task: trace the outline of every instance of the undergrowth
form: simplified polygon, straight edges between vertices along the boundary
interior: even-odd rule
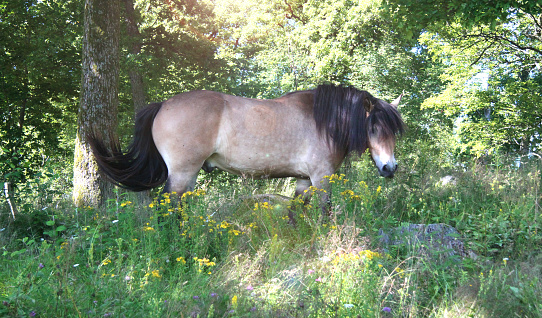
[[[318,202],[319,188],[314,188],[312,201],[304,207],[300,198],[285,199],[295,188],[290,179],[267,181],[234,178],[215,173],[200,179],[197,191],[182,195],[158,196],[141,204],[140,196],[120,192],[102,208],[74,208],[56,187],[47,188],[47,181],[56,182],[52,174],[31,186],[16,221],[8,220],[8,210],[3,210],[0,230],[0,315],[8,317],[419,317],[542,317],[542,260],[539,255],[541,245],[540,168],[535,164],[518,168],[511,165],[485,166],[440,171],[412,163],[401,170],[392,181],[376,177],[366,157],[327,179],[332,184],[332,216],[322,216]],[[471,255],[466,257],[432,259],[409,246],[383,247],[378,233],[412,223],[417,224],[444,223],[457,228]],[[290,223],[289,211],[295,215],[295,226]]]

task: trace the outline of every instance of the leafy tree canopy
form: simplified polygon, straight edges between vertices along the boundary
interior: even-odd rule
[[[542,5],[536,1],[459,1],[443,2],[399,0],[388,2],[388,9],[397,13],[400,26],[406,31],[419,30],[421,44],[428,48],[434,59],[446,66],[440,78],[447,84],[445,89],[424,102],[424,109],[442,109],[449,118],[455,118],[457,131],[455,135],[462,152],[479,156],[499,150],[524,154],[540,152],[542,113],[539,106],[542,88],[540,65],[542,58]]]
[[[0,141],[1,145],[0,160],[0,169],[4,181],[18,181],[32,175],[48,158],[58,152],[60,131],[67,126],[74,113],[74,100],[77,95],[80,77],[79,51],[80,33],[80,4],[76,1],[1,0],[0,5],[0,92]]]

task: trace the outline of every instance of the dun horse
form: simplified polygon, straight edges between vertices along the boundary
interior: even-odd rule
[[[319,188],[328,188],[325,177],[333,174],[340,166],[346,156],[352,152],[361,154],[369,148],[373,161],[383,177],[392,177],[397,168],[394,152],[396,136],[404,131],[404,124],[397,109],[401,96],[390,104],[369,94],[351,87],[320,85],[316,89],[289,93],[277,99],[265,100],[243,98],[210,91],[194,91],[180,94],[160,103],[151,104],[137,114],[134,139],[126,152],[122,151],[119,143],[115,142],[108,147],[96,136],[91,136],[89,142],[100,169],[115,184],[134,191],[141,191],[156,187],[166,182],[164,192],[182,193],[193,190],[199,170],[212,171],[215,167],[231,173],[260,177],[297,177],[296,196],[304,193],[312,185]]]

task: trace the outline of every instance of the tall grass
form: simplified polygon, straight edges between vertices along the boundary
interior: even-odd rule
[[[29,191],[22,212],[15,222],[9,221],[7,211],[2,211],[0,239],[0,316],[15,317],[343,317],[542,317],[542,281],[540,193],[540,167],[535,163],[517,169],[513,165],[481,166],[440,171],[417,161],[408,162],[393,180],[384,180],[376,176],[369,160],[364,158],[329,178],[332,185],[332,216],[323,216],[317,202],[320,189],[316,189],[309,205],[268,193],[291,196],[295,188],[290,179],[267,181],[233,178],[223,174],[214,174],[199,179],[199,190],[181,197],[159,196],[149,202],[136,204],[138,196],[124,192],[101,209],[73,208],[57,189],[49,195],[46,178]],[[405,223],[446,223],[458,229],[473,258],[437,259],[421,254],[411,246],[382,247],[377,233],[398,227]],[[451,174],[454,182],[444,184],[440,179]],[[289,220],[289,210],[295,213],[295,227]]]

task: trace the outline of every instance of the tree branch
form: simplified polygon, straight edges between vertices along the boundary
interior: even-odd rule
[[[299,21],[303,24],[306,24],[306,21],[295,13],[294,10],[291,5],[287,0],[284,0],[285,5],[288,7],[286,17],[290,19],[293,18]],[[288,14],[289,11],[289,16]]]
[[[542,16],[541,14],[538,18],[533,15],[534,14],[529,13],[528,15],[529,15],[533,22],[535,26],[535,29],[534,36],[530,35],[526,35],[529,36],[527,37],[534,38],[539,41],[542,41]]]
[[[485,47],[476,59],[470,66],[473,66],[479,62],[485,54],[486,51],[491,47],[492,47],[495,42],[491,42],[488,46]]]
[[[538,54],[542,55],[542,50],[534,47],[532,46],[526,46],[507,38],[500,35],[494,34],[480,33],[478,34],[469,34],[465,36],[470,37],[481,37],[487,39],[491,39],[495,41],[503,42],[503,41],[508,43],[509,44],[513,47],[520,50],[527,50],[532,51]]]

